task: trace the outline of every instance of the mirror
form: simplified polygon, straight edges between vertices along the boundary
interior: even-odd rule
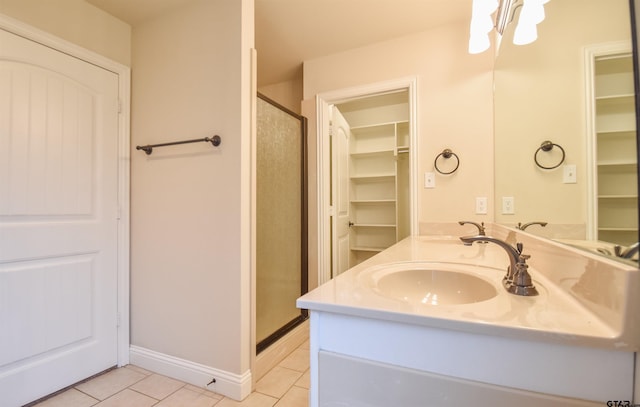
[[[495,221],[508,226],[524,225],[530,222],[547,222],[546,226],[532,224],[525,231],[618,259],[638,238],[637,169],[633,66],[629,0],[552,0],[545,4],[545,19],[538,27],[538,39],[529,45],[513,45],[513,34],[521,7],[516,7],[511,24],[506,27],[496,60],[494,77],[495,129]],[[541,147],[544,141],[551,141],[551,149]]]

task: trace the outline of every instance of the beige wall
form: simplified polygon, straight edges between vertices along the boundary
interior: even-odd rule
[[[301,102],[303,97],[302,84],[302,76],[293,80],[270,85],[259,87],[257,91],[290,110],[298,114],[301,114]],[[259,55],[258,57],[258,64],[259,62]]]
[[[0,12],[35,27],[104,56],[127,66],[131,66],[131,26],[117,19],[83,0],[0,0]]]
[[[418,77],[418,140],[419,144],[418,185],[419,222],[446,222],[462,220],[492,221],[493,173],[492,80],[493,56],[491,51],[478,55],[468,55],[468,22],[440,27],[430,31],[385,42],[310,61],[304,62],[304,90],[305,106],[313,106],[312,99],[320,93],[412,76]],[[433,170],[434,158],[445,148],[450,148],[460,157],[461,163],[457,172],[449,176],[437,175],[435,189],[422,189],[424,172]],[[490,203],[488,215],[475,215],[475,197],[487,197]],[[315,128],[310,128],[310,150],[315,154]],[[302,114],[311,116],[316,114],[307,108]]]
[[[250,125],[250,73],[248,60],[253,43],[253,2],[249,0],[200,0],[161,18],[144,23],[133,30],[132,146],[220,135],[223,143],[217,149],[205,143],[159,148],[150,157],[139,151],[132,150],[131,217],[131,310],[132,344],[158,352],[236,374],[242,374],[249,370],[250,340],[249,193]]]

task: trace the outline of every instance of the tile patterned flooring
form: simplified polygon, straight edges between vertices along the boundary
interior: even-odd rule
[[[309,387],[309,342],[306,341],[256,383],[254,391],[241,403],[195,386],[130,365],[113,370],[82,383],[37,404],[33,407],[148,407],[152,406],[165,407],[308,407]]]

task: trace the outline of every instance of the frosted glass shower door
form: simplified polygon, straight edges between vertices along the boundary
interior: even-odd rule
[[[256,287],[256,339],[258,353],[306,319],[306,312],[296,308],[296,299],[307,291],[306,190],[306,120],[258,94],[257,105],[257,198]]]

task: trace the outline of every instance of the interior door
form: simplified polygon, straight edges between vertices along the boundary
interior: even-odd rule
[[[332,110],[331,132],[332,154],[332,203],[334,215],[333,220],[333,236],[332,240],[333,252],[333,273],[334,277],[350,268],[350,213],[349,190],[350,186],[349,169],[349,150],[350,126],[337,108],[333,105]]]
[[[118,78],[116,74],[0,29],[0,406],[19,406],[44,396],[117,364],[117,194]]]

